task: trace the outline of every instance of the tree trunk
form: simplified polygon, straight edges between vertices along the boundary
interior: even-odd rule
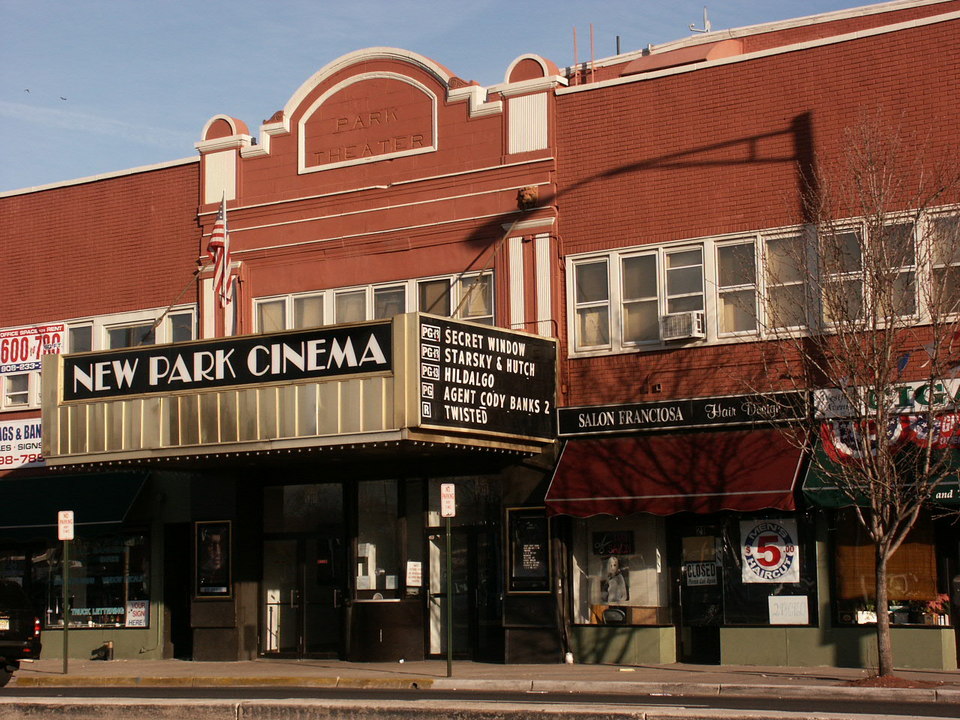
[[[887,553],[878,546],[876,548],[876,608],[877,620],[876,624],[878,655],[878,675],[883,676],[893,675],[894,667],[890,622],[889,603],[887,588]]]

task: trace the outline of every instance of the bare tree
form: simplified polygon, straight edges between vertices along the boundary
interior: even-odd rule
[[[761,253],[757,312],[764,336],[772,340],[763,349],[764,375],[774,383],[809,392],[817,399],[810,417],[811,428],[834,453],[814,455],[815,471],[840,493],[873,544],[876,564],[875,592],[879,675],[893,674],[887,565],[947,477],[957,472],[950,461],[950,448],[957,439],[957,404],[960,364],[960,242],[958,214],[949,212],[958,199],[960,163],[942,156],[927,157],[924,142],[874,120],[865,120],[845,133],[843,146],[832,158],[817,158],[814,168],[801,168],[805,228],[797,233],[767,239]]]

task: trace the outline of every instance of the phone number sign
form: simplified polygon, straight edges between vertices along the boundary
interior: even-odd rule
[[[0,330],[0,374],[17,373],[40,370],[42,356],[49,354],[59,354],[62,348],[65,329],[63,323],[38,326]]]
[[[7,470],[22,467],[40,466],[44,464],[41,446],[41,421],[38,417],[34,419],[5,421],[0,422],[0,470]]]

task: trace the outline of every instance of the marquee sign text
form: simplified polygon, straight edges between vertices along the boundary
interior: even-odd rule
[[[144,347],[106,353],[63,356],[63,401],[97,399],[121,396],[285,381],[392,370],[392,324],[387,322],[377,324],[324,328],[274,335],[247,336],[200,343]]]
[[[421,316],[419,328],[420,390],[420,413],[422,425],[476,429],[531,437],[550,438],[554,437],[555,346],[552,340],[439,318]]]

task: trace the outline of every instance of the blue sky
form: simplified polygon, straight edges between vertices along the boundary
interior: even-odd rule
[[[509,63],[518,56],[533,51],[563,66],[573,63],[573,32],[576,27],[580,61],[589,57],[592,22],[596,58],[615,55],[617,35],[625,52],[690,36],[689,25],[703,26],[703,0],[604,0],[542,3],[507,0],[357,0],[351,1],[307,0],[0,0],[0,133],[4,147],[0,161],[0,192],[47,184],[190,157],[206,120],[219,113],[241,118],[257,136],[260,123],[285,104],[294,91],[316,71],[340,55],[370,46],[393,46],[421,53],[448,67],[456,75],[488,85],[500,82]],[[792,18],[858,6],[856,0],[716,0],[706,4],[714,31]]]

